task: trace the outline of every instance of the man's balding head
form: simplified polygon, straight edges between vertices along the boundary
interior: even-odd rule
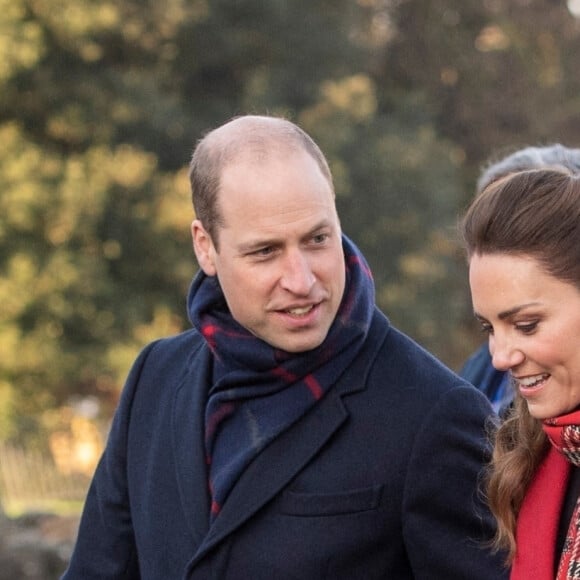
[[[333,190],[332,176],[325,157],[311,137],[295,124],[283,118],[257,115],[248,115],[235,118],[208,133],[198,142],[192,157],[189,174],[192,192],[192,198],[196,217],[200,221],[218,248],[218,228],[223,225],[219,196],[221,175],[226,166],[235,162],[242,162],[250,164],[260,164],[273,156],[283,156],[298,150],[304,150],[314,159]]]

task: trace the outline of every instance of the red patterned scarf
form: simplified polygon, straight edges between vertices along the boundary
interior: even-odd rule
[[[580,410],[575,412],[545,421],[543,428],[554,448],[568,460],[573,466],[580,467]],[[560,559],[556,580],[569,580],[580,579],[580,497],[573,512]]]
[[[555,567],[554,554],[558,530],[559,520],[564,500],[571,465],[554,447],[550,447],[547,455],[539,466],[527,491],[517,519],[516,543],[517,549],[509,580],[553,580]]]
[[[272,347],[249,332],[232,318],[216,277],[207,277],[201,271],[194,280],[188,298],[189,319],[205,338],[214,356],[213,383],[210,389],[205,414],[205,439],[211,498],[211,521],[217,517],[231,489],[249,463],[265,446],[304,415],[335,383],[356,357],[366,338],[374,310],[374,287],[370,269],[362,254],[350,240],[343,235],[343,245],[345,256],[346,280],[344,295],[335,320],[322,344],[313,350],[297,354],[291,354]]]

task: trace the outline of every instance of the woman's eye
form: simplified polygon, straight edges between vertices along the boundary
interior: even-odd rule
[[[493,334],[493,327],[489,324],[487,324],[481,323],[480,328],[481,332],[485,334]]]
[[[529,334],[535,331],[537,327],[538,323],[537,321],[527,323],[523,324],[517,324],[516,327],[518,330],[526,334]]]

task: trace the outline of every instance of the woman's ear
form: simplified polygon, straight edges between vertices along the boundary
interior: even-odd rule
[[[191,229],[193,243],[193,247],[198,263],[207,276],[215,276],[217,272],[216,270],[214,256],[216,251],[212,240],[209,234],[205,229],[201,221],[197,219],[192,222]]]

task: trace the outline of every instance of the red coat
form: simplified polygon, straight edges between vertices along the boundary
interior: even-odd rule
[[[527,492],[518,517],[516,535],[517,550],[511,573],[510,580],[553,580],[555,564],[555,549],[559,522],[571,469],[570,463],[557,451],[551,446],[548,454],[539,467]]]

